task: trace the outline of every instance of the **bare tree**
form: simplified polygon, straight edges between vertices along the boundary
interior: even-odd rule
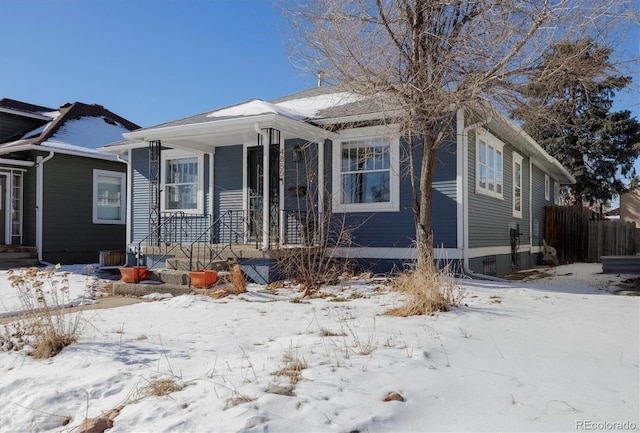
[[[299,66],[311,72],[322,71],[328,81],[340,85],[343,89],[368,97],[379,103],[381,112],[389,114],[386,122],[398,125],[409,146],[409,172],[413,189],[413,204],[418,262],[430,262],[433,255],[432,220],[432,187],[437,148],[447,139],[447,128],[441,127],[454,121],[457,110],[481,107],[503,109],[511,106],[527,71],[541,61],[541,55],[554,41],[586,34],[602,37],[612,21],[631,16],[635,12],[621,0],[604,1],[598,0],[341,0],[282,0],[282,5],[293,32],[293,37],[288,39]]]

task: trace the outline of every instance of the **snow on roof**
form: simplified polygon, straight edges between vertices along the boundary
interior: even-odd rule
[[[317,117],[320,111],[329,108],[355,102],[363,98],[362,96],[346,92],[333,93],[285,101],[275,104],[270,103],[259,99],[255,99],[244,103],[214,111],[206,116],[209,118],[251,116],[263,114],[277,114],[297,120]]]
[[[209,118],[236,117],[243,116],[251,116],[263,114],[277,114],[297,120],[301,120],[302,116],[273,104],[259,99],[255,99],[250,101],[226,108],[214,111],[206,116]]]
[[[71,145],[87,149],[95,149],[106,144],[122,140],[124,132],[125,133],[130,131],[119,123],[112,124],[106,122],[104,117],[82,117],[77,119],[67,121],[60,129],[43,144],[52,145]]]
[[[317,117],[321,110],[356,102],[364,98],[363,96],[347,92],[338,92],[334,93],[284,101],[276,105],[304,117],[310,118]]]

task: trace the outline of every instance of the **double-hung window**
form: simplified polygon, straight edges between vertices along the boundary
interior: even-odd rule
[[[523,157],[515,152],[513,154],[513,216],[518,218],[522,218],[522,211],[523,189],[522,187],[523,183],[523,173],[522,169]]]
[[[125,173],[101,170],[93,170],[93,224],[125,224],[125,211],[126,177]]]
[[[171,212],[182,211],[196,213],[203,212],[203,158],[202,154],[197,154],[176,150],[167,150],[162,153],[162,194],[161,199],[163,211]]]
[[[495,137],[486,131],[478,130],[476,137],[476,159],[477,163],[476,180],[476,191],[479,193],[502,199],[503,197],[503,144]]]
[[[334,142],[333,155],[334,166],[333,177],[334,192],[333,197],[334,211],[358,212],[397,211],[399,207],[399,180],[398,176],[399,160],[399,139],[397,134],[391,135],[391,131],[380,128],[362,128],[341,132],[340,139]]]

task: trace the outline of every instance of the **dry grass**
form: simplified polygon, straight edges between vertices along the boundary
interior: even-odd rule
[[[237,294],[247,292],[246,287],[245,278],[239,264],[234,264],[230,270],[230,282],[234,289],[232,293]]]
[[[177,391],[180,391],[186,387],[187,385],[181,382],[176,381],[174,378],[164,378],[162,379],[158,379],[150,382],[139,390],[139,394],[141,397],[148,396],[165,396]]]
[[[23,313],[15,322],[6,326],[4,336],[0,336],[0,347],[11,350],[21,350],[25,348],[30,348],[30,355],[39,359],[48,358],[56,355],[65,347],[77,341],[80,331],[81,317],[80,313],[72,315],[67,313],[70,306],[68,273],[56,273],[56,269],[50,268],[42,270],[35,267],[9,271],[9,279],[13,287],[17,290],[23,309]]]
[[[306,367],[307,369],[307,364],[303,360],[299,358],[293,353],[293,349],[290,347],[288,351],[283,356],[284,367],[276,372],[272,373],[274,376],[283,377],[287,377],[291,385],[297,384],[300,379],[301,373]]]
[[[385,313],[385,315],[404,317],[419,315],[425,315],[447,311],[459,305],[465,295],[455,281],[453,270],[448,266],[440,267],[428,264],[421,267],[415,267],[399,275],[392,285],[393,290],[403,293],[406,297],[404,304]]]

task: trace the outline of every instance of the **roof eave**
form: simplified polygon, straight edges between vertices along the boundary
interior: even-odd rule
[[[335,136],[334,133],[300,120],[293,119],[274,113],[267,113],[258,115],[216,120],[206,122],[182,125],[153,128],[122,134],[127,139],[143,142],[166,139],[213,134],[226,134],[252,129],[257,123],[261,128],[278,127],[287,131],[301,133],[300,138],[307,139],[330,138]],[[134,144],[126,144],[130,149],[137,146]],[[123,147],[118,146],[121,150]]]
[[[25,144],[22,145],[4,148],[0,148],[0,155],[17,152],[26,151],[31,151],[52,152],[62,154],[103,160],[117,162],[123,162],[109,155],[101,155],[98,153],[86,152],[82,152],[66,149],[62,149],[48,146],[45,144]]]

